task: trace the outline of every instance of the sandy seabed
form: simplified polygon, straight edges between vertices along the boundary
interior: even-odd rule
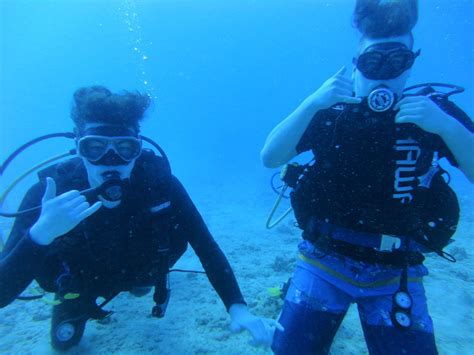
[[[205,275],[173,273],[171,277],[172,296],[164,319],[151,318],[150,312],[153,305],[152,293],[139,298],[123,292],[105,308],[116,312],[105,322],[89,321],[81,344],[69,352],[73,354],[148,354],[270,354],[271,350],[256,348],[249,345],[250,337],[248,333],[232,334],[229,329],[229,318],[222,303],[208,281]],[[225,195],[223,189],[214,189],[212,195],[193,197],[215,238],[230,261],[251,311],[260,316],[277,318],[282,306],[282,300],[268,296],[268,288],[277,286],[288,279],[291,275],[297,255],[297,245],[300,239],[300,231],[294,227],[294,217],[289,217],[272,231],[265,230],[264,223],[274,196],[267,192]],[[472,354],[474,350],[474,257],[472,237],[474,226],[474,202],[468,200],[468,193],[460,196],[463,215],[454,243],[447,250],[459,260],[454,265],[439,257],[429,256],[426,262],[431,274],[425,278],[425,286],[431,315],[434,321],[437,344],[441,354]],[[49,327],[51,307],[42,301],[26,302],[17,301],[0,311],[0,354],[42,354],[53,353],[49,343]],[[356,308],[352,305],[337,335],[331,350],[331,354],[366,354],[367,352]],[[176,265],[181,268],[202,269],[191,248]]]

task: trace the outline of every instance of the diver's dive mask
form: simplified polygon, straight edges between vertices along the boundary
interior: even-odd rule
[[[387,80],[396,78],[404,72],[412,67],[416,58],[420,55],[421,51],[419,50],[414,52],[407,48],[404,44],[396,42],[387,42],[383,43],[377,43],[368,47],[358,58],[353,58],[353,63],[362,74],[369,80]]]
[[[95,165],[115,166],[120,165],[127,165],[141,154],[142,148],[142,141],[127,128],[111,126],[101,126],[89,129],[77,139],[77,150],[79,155]]]

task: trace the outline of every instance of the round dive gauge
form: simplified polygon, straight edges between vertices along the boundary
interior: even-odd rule
[[[394,301],[396,305],[400,308],[405,309],[410,309],[412,305],[412,299],[410,295],[406,292],[402,291],[398,291],[394,296]]]

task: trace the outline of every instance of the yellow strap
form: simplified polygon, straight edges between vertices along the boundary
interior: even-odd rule
[[[285,184],[282,189],[267,219],[266,226],[267,229],[271,229],[280,223],[287,215],[291,213],[293,209],[291,208],[290,208],[281,215],[276,221],[272,223],[272,219],[281,202],[282,199],[289,185]]]
[[[14,180],[7,188],[0,197],[0,206],[1,206],[8,195],[14,187],[30,174],[36,170],[50,163],[55,161],[66,157],[73,154],[70,153],[72,152],[68,152],[57,155],[46,160],[40,163],[29,169]]]
[[[316,267],[322,270],[330,275],[350,284],[357,287],[364,288],[375,288],[383,286],[396,285],[400,283],[400,276],[395,277],[387,280],[380,280],[372,282],[359,282],[337,271],[330,268],[314,259],[308,258],[301,254],[300,254],[299,258],[303,261]],[[407,282],[422,282],[422,277],[409,277]]]
[[[54,299],[46,297],[46,292],[42,292],[37,288],[39,287],[35,287],[30,289],[29,293],[33,295],[39,295],[43,296],[39,299],[43,302],[50,305],[54,306],[58,305],[62,303],[62,301],[57,299]],[[76,299],[80,297],[80,293],[68,293],[64,295],[64,299],[67,300],[72,300]]]
[[[62,301],[58,299],[52,299],[45,297],[44,296],[41,300],[45,303],[54,306],[56,306],[62,303]],[[67,300],[72,300],[76,299],[80,297],[80,294],[76,293],[68,293],[64,295],[64,299]]]
[[[64,295],[64,299],[69,300],[71,300],[76,299],[80,297],[80,294],[78,293],[68,293]]]
[[[44,297],[40,299],[42,300],[41,301],[47,304],[52,306],[56,306],[62,303],[60,300],[56,300],[45,297]]]

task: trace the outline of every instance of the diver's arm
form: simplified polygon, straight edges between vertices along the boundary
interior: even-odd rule
[[[40,212],[41,211],[37,210],[16,217],[9,235],[4,247],[2,251],[2,255],[11,252],[22,238],[28,234],[29,230],[38,219]],[[44,187],[39,182],[30,188],[23,199],[17,211],[22,211],[41,205],[41,199],[44,191]]]
[[[176,227],[171,228],[171,238],[184,238],[189,242],[199,258],[209,280],[228,310],[235,304],[246,304],[238,285],[232,269],[224,254],[211,235],[201,216],[188,195],[184,188],[177,179],[173,177],[172,184],[172,195],[170,199],[173,211],[172,225]]]
[[[270,168],[276,168],[286,163],[297,155],[296,147],[306,129],[316,112],[324,109],[311,95],[300,104],[297,109],[275,127],[270,133],[261,152],[261,159],[265,167]]]
[[[396,116],[396,123],[411,123],[415,124],[427,132],[437,134],[444,142],[456,160],[456,162],[461,170],[471,182],[474,182],[474,156],[472,153],[474,150],[474,143],[473,124],[469,117],[461,110],[451,102],[446,102],[440,106],[427,96],[411,96],[404,98],[395,105],[394,109],[399,111]]]
[[[42,259],[45,248],[38,245],[32,241],[29,234],[29,230],[38,217],[38,212],[27,213],[16,218],[8,239],[4,248],[0,256],[0,307],[4,307],[12,302],[32,281]],[[34,207],[40,204],[43,189],[40,184],[35,184],[26,194],[19,208],[20,211]]]
[[[250,312],[242,295],[231,267],[222,251],[212,237],[202,218],[181,184],[174,177],[174,193],[171,199],[175,217],[172,230],[177,234],[170,237],[185,237],[189,242],[198,256],[211,283],[225,305],[231,317],[231,328],[235,333],[247,329],[253,338],[250,344],[257,346],[271,346],[274,332],[276,328],[284,330],[276,320],[257,317]]]
[[[297,154],[296,148],[298,143],[315,114],[321,110],[327,109],[338,103],[360,103],[361,99],[352,96],[353,90],[353,80],[344,76],[346,69],[344,66],[335,75],[330,78],[315,92],[303,101],[297,109],[271,131],[261,152],[261,160],[266,167],[272,168],[280,166],[286,163]]]
[[[34,278],[37,271],[40,266],[46,251],[46,247],[41,246],[32,241],[28,233],[21,238],[9,253],[3,253],[0,262],[0,309],[14,301],[17,296],[27,288]]]
[[[439,133],[441,137],[456,159],[460,169],[472,184],[474,181],[474,134],[471,132],[456,119],[450,118],[446,123],[446,129]]]

